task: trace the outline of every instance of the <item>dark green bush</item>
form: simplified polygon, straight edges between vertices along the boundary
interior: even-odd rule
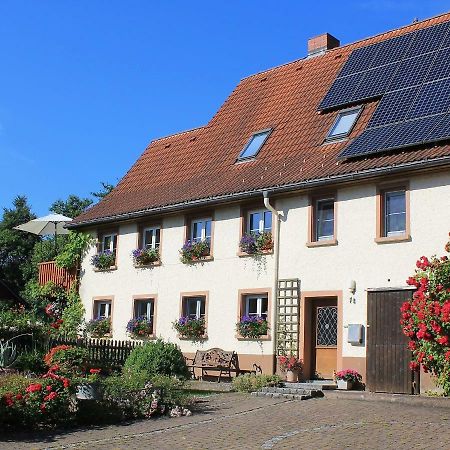
[[[41,374],[46,373],[47,369],[46,365],[43,360],[45,353],[41,350],[36,349],[34,350],[26,351],[20,354],[14,362],[13,367],[20,372],[31,372],[35,374]]]
[[[182,353],[180,349],[176,344],[164,342],[161,338],[155,341],[147,343],[141,346],[136,347],[130,354],[125,363],[124,368],[134,371],[136,370],[140,371],[142,370],[146,372],[149,378],[159,375],[174,376],[181,379],[189,378],[190,374]]]

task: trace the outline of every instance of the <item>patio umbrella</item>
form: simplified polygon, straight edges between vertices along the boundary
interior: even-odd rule
[[[68,234],[69,232],[64,226],[65,223],[72,221],[72,219],[68,217],[58,214],[51,214],[46,216],[35,219],[28,222],[15,227],[13,228],[15,229],[31,233],[42,236],[47,235],[54,235],[55,243],[55,254],[56,252],[57,238],[57,234]]]

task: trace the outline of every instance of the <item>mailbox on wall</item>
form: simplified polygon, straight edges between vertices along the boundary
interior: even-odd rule
[[[357,345],[362,344],[363,340],[363,325],[361,324],[349,324],[348,327],[348,337],[347,342],[353,345]]]

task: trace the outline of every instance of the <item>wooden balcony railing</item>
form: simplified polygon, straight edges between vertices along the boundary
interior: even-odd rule
[[[62,287],[68,291],[76,284],[76,268],[70,270],[63,268],[57,267],[55,261],[49,261],[47,262],[43,262],[39,264],[39,284],[44,285],[50,281],[61,287]]]

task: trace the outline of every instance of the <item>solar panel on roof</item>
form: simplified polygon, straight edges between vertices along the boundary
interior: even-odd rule
[[[390,136],[394,132],[396,125],[388,125],[383,127],[368,129],[366,130],[353,141],[340,153],[339,157],[349,157],[372,153],[378,150]]]
[[[415,32],[416,35],[414,40],[411,45],[406,52],[405,57],[414,56],[437,50],[441,47],[442,43],[448,32],[449,28],[449,22],[445,22],[440,24],[422,29]]]
[[[334,82],[333,85],[324,98],[321,103],[320,108],[324,109],[334,107],[332,106],[344,103],[349,103],[353,95],[363,76],[363,73],[359,73],[347,76],[339,79]]]
[[[341,77],[352,74],[358,72],[363,71],[368,69],[372,61],[375,57],[378,51],[379,45],[375,44],[364,47],[359,48],[353,51],[346,62],[338,76]]]
[[[391,64],[379,67],[366,71],[361,81],[351,99],[355,101],[359,101],[381,95],[384,93],[398,67],[398,63],[393,63]]]
[[[426,135],[426,141],[429,142],[439,141],[441,140],[450,139],[450,114],[445,114],[440,122],[436,124],[434,128],[428,131]]]
[[[436,52],[436,56],[425,79],[426,82],[433,81],[441,79],[450,77],[450,48],[446,48]]]
[[[395,132],[384,142],[383,147],[385,149],[391,149],[400,148],[405,146],[418,145],[425,142],[430,129],[433,129],[442,119],[444,115],[439,115],[435,116],[423,117],[417,119],[400,123],[395,130]]]
[[[450,79],[445,79],[434,82],[425,84],[421,88],[418,95],[413,104],[406,118],[408,119],[421,117],[446,112],[450,109]]]
[[[424,80],[436,55],[435,53],[427,53],[429,54],[420,55],[416,57],[407,59],[400,62],[398,69],[389,85],[389,91],[417,85],[422,83]]]
[[[418,93],[420,86],[413,87],[388,93],[383,96],[380,102],[368,124],[368,128],[384,125],[404,120],[411,104],[411,103]]]
[[[370,63],[369,68],[372,68],[401,60],[406,52],[413,41],[415,37],[415,33],[409,33],[404,35],[393,38],[382,42],[378,44],[378,51],[375,56]]]

